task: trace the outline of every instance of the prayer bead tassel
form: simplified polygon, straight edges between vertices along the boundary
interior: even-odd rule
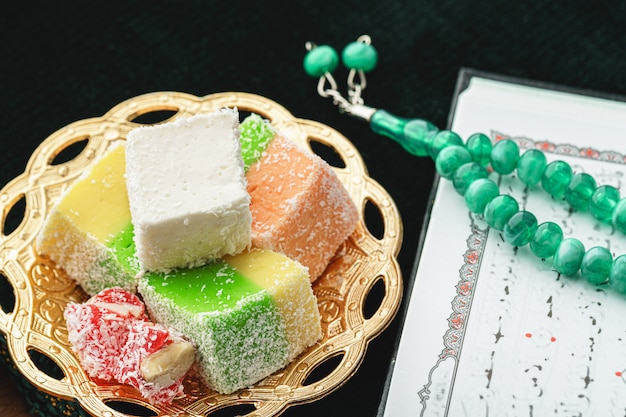
[[[376,110],[372,115],[369,121],[371,130],[375,133],[392,139],[401,145],[406,151],[415,156],[422,157],[430,155],[430,146],[436,133],[440,130],[432,123],[422,119],[407,119],[396,116],[384,110]]]

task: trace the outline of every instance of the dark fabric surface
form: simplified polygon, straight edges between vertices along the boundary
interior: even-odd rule
[[[366,125],[340,114],[315,92],[317,81],[306,76],[301,67],[307,40],[341,49],[362,34],[370,34],[381,58],[378,67],[368,76],[365,103],[400,115],[426,118],[445,128],[459,68],[464,67],[607,93],[626,94],[625,20],[626,3],[617,1],[467,1],[439,0],[357,2],[353,1],[236,2],[232,1],[130,1],[120,2],[5,2],[0,18],[0,93],[2,97],[0,156],[0,184],[4,184],[25,170],[30,153],[51,133],[73,121],[101,115],[121,101],[149,91],[174,90],[200,95],[225,91],[244,91],[263,95],[282,104],[297,117],[316,120],[333,127],[351,139],[363,155],[371,176],[385,187],[398,205],[404,222],[404,242],[399,258],[404,277],[409,279],[433,179],[433,162],[408,156],[395,144],[372,134]],[[397,320],[370,344],[368,353],[358,372],[338,391],[315,403],[289,408],[284,416],[354,415],[375,416],[399,328]],[[343,88],[346,71],[340,68],[335,75]]]

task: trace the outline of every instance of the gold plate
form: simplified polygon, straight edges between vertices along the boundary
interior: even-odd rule
[[[199,97],[177,92],[157,92],[139,96],[121,103],[101,117],[77,121],[51,134],[32,154],[24,173],[7,184],[0,192],[3,226],[12,208],[22,200],[25,204],[24,218],[9,235],[0,234],[0,271],[12,286],[15,296],[15,306],[8,312],[0,311],[0,330],[6,337],[11,358],[22,375],[38,389],[60,399],[77,401],[89,414],[106,417],[125,416],[125,407],[143,410],[149,415],[166,416],[180,415],[209,416],[214,411],[233,406],[248,405],[248,416],[277,416],[290,406],[315,401],[342,386],[356,371],[364,357],[368,342],[385,329],[397,312],[402,298],[402,277],[396,259],[402,240],[402,223],[394,202],[382,187],[368,176],[367,170],[357,150],[350,141],[333,129],[317,122],[295,118],[282,106],[266,98],[248,93],[230,92]],[[46,216],[57,198],[83,171],[115,141],[121,140],[146,117],[168,113],[166,121],[212,111],[223,107],[237,107],[240,112],[254,112],[270,120],[275,128],[302,146],[313,149],[313,145],[329,148],[344,162],[332,164],[360,211],[361,221],[322,276],[313,285],[322,317],[323,339],[286,367],[252,386],[229,395],[217,394],[193,376],[185,380],[185,396],[166,406],[152,406],[142,399],[136,390],[124,385],[95,383],[88,378],[68,344],[63,312],[68,301],[82,301],[86,299],[84,292],[60,270],[36,253],[33,244]],[[376,236],[366,226],[366,206],[378,209],[384,230]],[[33,358],[33,351],[50,359],[62,370],[63,377],[39,368]],[[374,299],[373,285],[381,283],[384,289],[372,314],[365,314],[364,307],[369,294]],[[79,141],[85,145],[77,156],[66,162],[58,163],[56,157]],[[335,366],[318,377],[317,372]]]

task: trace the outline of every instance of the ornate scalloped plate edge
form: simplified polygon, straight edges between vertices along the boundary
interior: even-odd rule
[[[281,105],[262,96],[238,92],[219,93],[200,97],[178,92],[158,92],[138,96],[118,104],[102,117],[80,120],[57,131],[44,140],[31,156],[24,173],[7,184],[0,192],[3,226],[12,207],[23,198],[26,212],[19,226],[7,236],[0,234],[0,271],[14,288],[15,305],[9,313],[0,310],[0,330],[6,337],[12,359],[22,375],[38,389],[62,399],[75,400],[92,415],[112,417],[127,415],[108,405],[121,401],[142,406],[158,416],[173,415],[207,416],[216,410],[235,405],[250,404],[255,408],[248,416],[277,416],[290,406],[314,401],[327,395],[342,386],[356,371],[363,359],[369,342],[387,327],[397,312],[402,298],[402,277],[396,259],[402,240],[402,223],[394,202],[382,187],[368,176],[367,169],[354,145],[334,129],[314,121],[295,118]],[[114,141],[124,139],[130,130],[140,125],[136,119],[148,113],[168,111],[174,114],[165,121],[204,112],[209,112],[222,107],[236,107],[241,111],[254,112],[270,120],[277,129],[299,144],[310,149],[313,141],[330,148],[340,156],[346,166],[333,167],[360,210],[361,221],[322,276],[313,285],[322,317],[323,339],[283,369],[253,386],[230,395],[217,394],[192,376],[185,383],[185,396],[166,406],[154,406],[147,403],[129,386],[96,384],[85,375],[69,346],[62,313],[67,302],[84,300],[86,296],[80,288],[60,270],[35,252],[33,242],[54,202],[83,170]],[[365,207],[369,202],[379,210],[384,227],[382,237],[374,237],[365,224]],[[60,380],[36,367],[30,354],[33,350],[44,355],[56,363],[65,375]],[[370,291],[380,281],[384,286],[384,294],[375,312],[366,319],[363,308]],[[53,164],[54,158],[67,147],[82,140],[87,142],[80,154],[65,163]],[[337,367],[318,380],[308,380],[314,370],[330,359],[340,357]]]

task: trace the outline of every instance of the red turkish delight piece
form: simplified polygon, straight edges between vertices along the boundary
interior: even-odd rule
[[[168,380],[168,386],[152,382],[147,382],[141,368],[142,362],[149,356],[158,352],[163,348],[174,343],[186,343],[180,335],[172,332],[163,326],[149,321],[144,305],[136,295],[119,288],[111,288],[103,291],[82,304],[72,303],[67,305],[65,312],[69,340],[80,361],[83,368],[90,377],[106,381],[114,381],[132,386],[138,389],[145,398],[154,403],[169,403],[177,396],[183,394],[182,375],[173,382]],[[192,361],[193,354],[186,357]]]

